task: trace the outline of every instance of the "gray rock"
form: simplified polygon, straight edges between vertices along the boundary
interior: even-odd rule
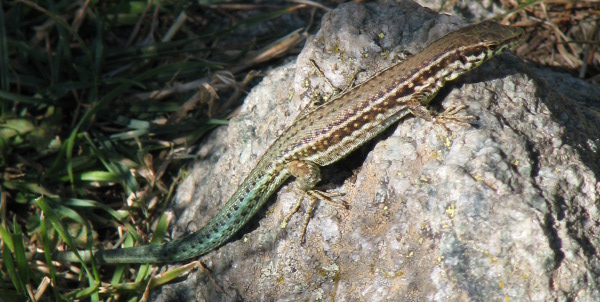
[[[223,247],[200,258],[209,270],[193,273],[186,280],[159,288],[153,295],[156,301],[482,301],[600,301],[600,276],[599,150],[600,117],[585,102],[599,100],[595,88],[568,76],[530,68],[522,61],[508,53],[488,62],[475,71],[452,82],[432,101],[435,110],[466,104],[467,108],[460,113],[477,117],[476,125],[468,127],[448,123],[449,133],[438,124],[410,117],[342,162],[323,169],[326,178],[322,183],[328,189],[345,193],[344,200],[352,206],[347,210],[321,202],[308,225],[306,243],[299,243],[305,205],[284,230],[279,225],[300,196],[290,182],[282,187],[252,225]],[[173,236],[197,230],[216,214],[267,148],[295,118],[318,92],[332,93],[309,62],[312,58],[336,87],[344,87],[357,69],[359,83],[380,69],[392,64],[403,51],[417,52],[428,43],[463,25],[457,18],[437,14],[408,0],[395,5],[346,3],[324,16],[321,29],[307,44],[296,62],[274,69],[254,88],[230,126],[218,129],[208,139],[200,153],[206,159],[199,161],[179,189],[175,209],[178,227]],[[552,78],[577,83],[564,87],[552,84]],[[571,99],[568,90],[578,86],[577,100]]]
[[[437,12],[441,12],[455,16],[459,16],[464,19],[469,21],[471,23],[479,22],[484,20],[493,18],[508,12],[500,5],[500,1],[487,0],[473,1],[458,1],[436,0],[416,0],[421,6],[429,8]]]

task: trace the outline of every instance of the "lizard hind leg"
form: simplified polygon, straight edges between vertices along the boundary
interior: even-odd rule
[[[309,220],[318,200],[322,200],[330,204],[347,207],[345,202],[336,202],[331,198],[343,195],[342,193],[334,192],[326,192],[314,189],[316,185],[321,179],[319,166],[312,162],[299,160],[288,163],[287,167],[291,174],[296,177],[296,189],[300,191],[301,195],[296,204],[288,214],[284,218],[284,219],[280,227],[285,228],[290,219],[299,209],[304,197],[308,197],[310,201],[309,206],[306,211],[301,234],[300,240],[301,244],[303,242]]]

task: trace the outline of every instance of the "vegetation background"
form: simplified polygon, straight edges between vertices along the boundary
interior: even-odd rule
[[[98,1],[86,0],[68,1],[17,0],[1,2],[0,17],[0,301],[146,300],[149,289],[186,276],[190,270],[202,267],[200,262],[164,269],[147,265],[124,265],[99,267],[94,264],[51,262],[51,254],[57,250],[123,247],[160,242],[167,232],[170,216],[165,212],[178,181],[185,177],[188,164],[194,161],[203,136],[214,127],[226,125],[247,92],[269,68],[297,55],[308,35],[317,31],[321,17],[342,1],[257,1],[236,3],[229,1],[143,1],[125,0]],[[591,82],[600,83],[600,2],[595,0],[570,1],[564,0],[498,0],[489,2],[506,13],[495,16],[496,21],[527,29],[527,41],[517,49],[517,55],[535,64],[559,69]],[[431,3],[441,11],[455,13],[478,1],[423,1],[421,5]],[[473,15],[471,22],[480,20]]]

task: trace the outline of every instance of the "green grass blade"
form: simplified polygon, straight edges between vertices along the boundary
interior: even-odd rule
[[[25,284],[17,273],[17,269],[14,261],[12,256],[14,251],[10,249],[9,246],[10,245],[14,247],[13,237],[7,229],[0,225],[0,229],[3,232],[0,232],[0,236],[2,236],[2,240],[5,244],[2,247],[2,253],[3,265],[5,268],[5,272],[9,275],[10,279],[18,294],[26,294]],[[11,244],[6,244],[9,242]]]
[[[120,221],[126,218],[130,214],[116,211],[103,203],[93,200],[89,199],[67,198],[61,199],[53,199],[54,203],[62,205],[66,207],[70,207],[88,209],[101,209],[105,211],[112,216],[116,220]]]
[[[17,102],[28,105],[38,105],[42,104],[47,105],[51,105],[53,102],[50,100],[37,97],[30,97],[12,93],[8,91],[3,89],[4,90],[0,90],[0,99],[4,105],[4,103],[8,104],[12,102]]]
[[[41,197],[35,201],[38,206],[43,212],[48,221],[50,221],[53,228],[57,231],[59,235],[71,250],[75,251],[76,256],[81,260],[81,256],[77,253],[77,249],[74,243],[74,239],[70,235],[65,229],[62,224],[56,212],[50,205],[45,198]],[[76,212],[66,208],[59,209],[62,215],[71,218],[84,225],[88,223],[79,216]],[[90,272],[87,265],[83,264],[84,269],[90,274]]]
[[[14,250],[14,246],[13,242],[12,237],[9,230],[8,230],[2,225],[0,225],[0,240],[1,238],[5,246],[7,246],[10,251]]]
[[[51,252],[53,249],[51,245],[52,241],[48,235],[48,231],[44,214],[40,219],[40,230],[41,238],[44,249],[44,255],[47,265],[48,263],[49,274],[53,284],[56,284],[56,271],[54,266],[52,262],[52,254]],[[58,293],[53,286],[53,291],[55,296],[55,300],[59,300],[58,297]]]
[[[12,236],[14,247],[14,253],[16,264],[17,269],[19,277],[23,284],[29,284],[31,277],[31,273],[30,268],[28,264],[25,250],[25,246],[22,233],[16,220],[16,216],[13,220],[14,232]]]

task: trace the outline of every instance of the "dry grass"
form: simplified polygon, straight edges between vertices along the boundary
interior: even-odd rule
[[[592,0],[569,1],[565,0],[537,1],[529,1],[524,4],[519,4],[515,1],[503,0],[504,5],[513,12],[503,18],[503,21],[526,29],[528,37],[515,53],[520,57],[543,66],[552,67],[567,71],[580,78],[600,85],[600,1]]]

